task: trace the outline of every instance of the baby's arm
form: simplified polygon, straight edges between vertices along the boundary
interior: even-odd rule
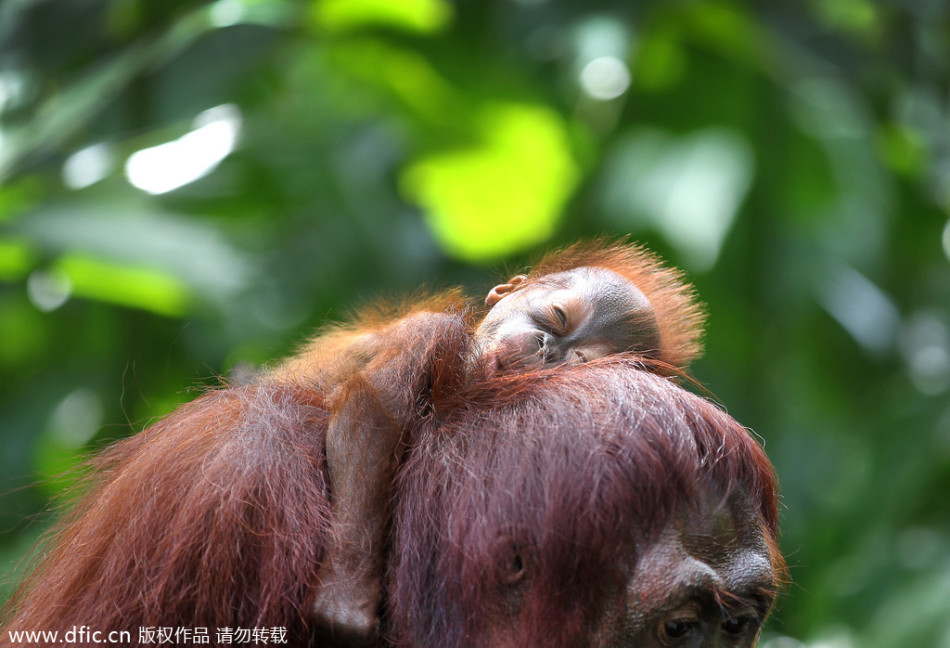
[[[333,516],[327,551],[319,576],[320,582],[314,609],[318,631],[331,633],[334,641],[372,645],[378,634],[378,617],[382,591],[383,557],[392,481],[409,434],[430,405],[432,385],[459,379],[467,346],[467,335],[461,318],[450,314],[425,312],[409,316],[373,334],[371,357],[361,370],[341,385],[327,431],[326,447]]]

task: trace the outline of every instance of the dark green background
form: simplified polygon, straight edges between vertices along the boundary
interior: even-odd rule
[[[48,522],[51,500],[71,481],[62,477],[89,449],[137,430],[192,397],[194,388],[286,354],[312,330],[368,298],[460,283],[476,295],[547,248],[599,233],[631,235],[687,271],[709,307],[707,354],[693,371],[734,416],[761,436],[783,482],[783,538],[793,580],[765,635],[766,648],[950,646],[950,74],[950,7],[938,0],[798,0],[785,2],[332,0],[314,3],[266,0],[3,0],[0,10],[0,566],[7,596],[19,561]],[[183,137],[209,120],[218,126],[241,122],[235,150],[202,179],[152,196],[131,185],[124,170],[132,153]],[[602,56],[625,65],[632,81],[616,99],[595,99],[580,83],[587,65]]]

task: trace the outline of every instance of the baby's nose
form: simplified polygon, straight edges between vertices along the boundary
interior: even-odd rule
[[[508,337],[500,346],[498,356],[500,365],[504,368],[534,368],[542,365],[544,361],[544,350],[545,340],[543,332],[531,331],[523,331]]]

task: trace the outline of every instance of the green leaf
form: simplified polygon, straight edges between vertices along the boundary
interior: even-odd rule
[[[425,209],[425,219],[438,241],[449,254],[472,261],[489,260],[538,244],[551,236],[564,206],[576,186],[580,173],[571,153],[567,126],[559,115],[544,106],[519,103],[496,103],[482,108],[475,122],[480,144],[470,148],[429,155],[409,166],[402,175],[402,189],[407,196]]]
[[[318,26],[328,31],[338,32],[355,30],[370,26],[380,26],[394,28],[417,33],[431,33],[441,31],[452,19],[452,7],[442,0],[321,0],[313,5],[313,17]]]
[[[78,255],[70,255],[60,259],[54,266],[69,278],[74,295],[142,309],[169,316],[180,316],[186,312],[190,298],[190,294],[185,284],[168,275],[149,269],[116,264]]]
[[[26,274],[35,264],[35,254],[31,247],[25,242],[16,240],[0,240],[0,280],[17,280],[23,278]]]

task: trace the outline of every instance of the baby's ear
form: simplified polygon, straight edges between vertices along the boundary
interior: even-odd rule
[[[503,298],[518,288],[527,278],[525,275],[518,275],[509,279],[507,283],[498,285],[491,289],[485,300],[486,306],[490,308],[499,302]]]

